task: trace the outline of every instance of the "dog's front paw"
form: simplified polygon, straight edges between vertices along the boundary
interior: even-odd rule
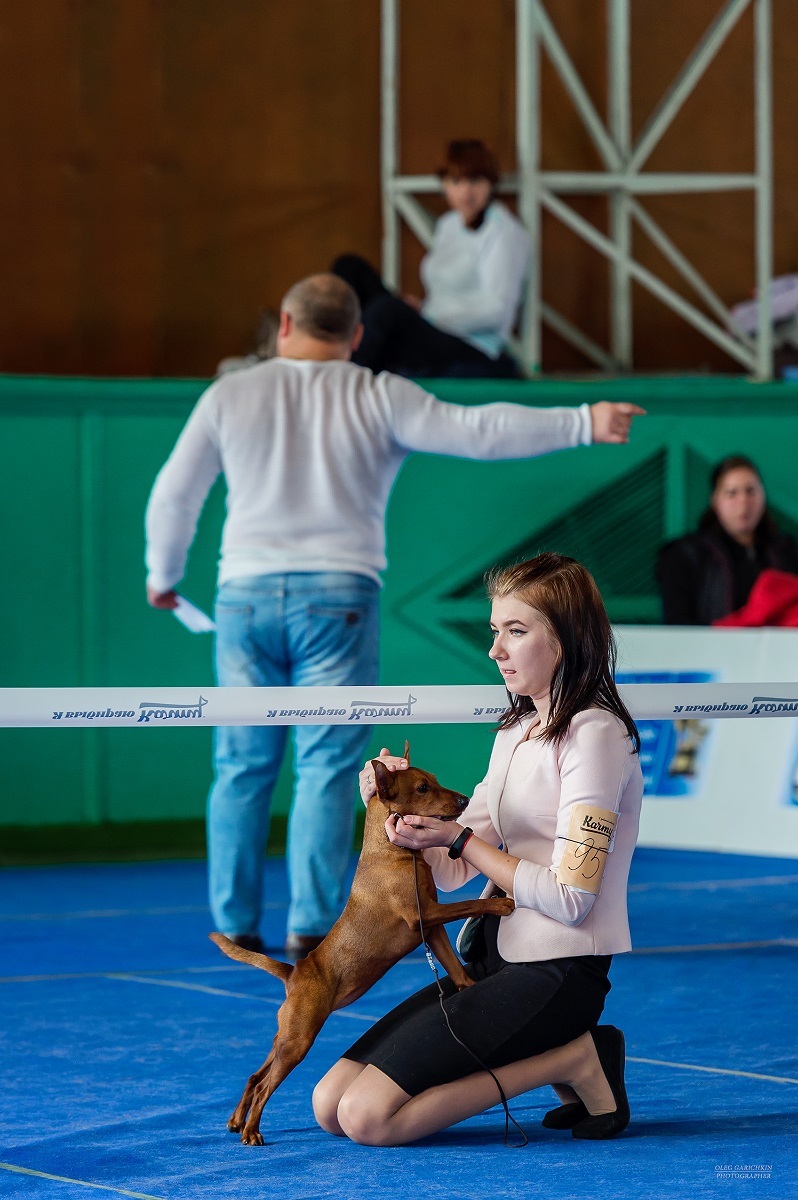
[[[264,1145],[264,1139],[258,1128],[249,1128],[245,1127],[241,1134],[241,1142],[246,1145],[255,1146],[260,1146]]]
[[[515,907],[513,899],[509,897],[496,897],[488,901],[492,906],[490,911],[494,915],[505,916],[510,914],[514,911]]]
[[[243,1121],[236,1118],[235,1114],[227,1121],[227,1130],[232,1133],[240,1133],[243,1127]]]

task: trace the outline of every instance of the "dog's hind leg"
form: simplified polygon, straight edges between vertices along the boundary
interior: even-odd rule
[[[270,1055],[263,1067],[249,1081],[256,1080],[248,1101],[249,1113],[241,1133],[241,1142],[250,1145],[262,1145],[264,1141],[259,1129],[262,1111],[270,1097],[280,1084],[308,1052],[331,1010],[327,995],[315,999],[298,991],[288,997],[278,1013],[278,1029]],[[249,1084],[242,1099],[242,1106],[249,1090]]]
[[[269,1072],[274,1055],[274,1045],[263,1065],[249,1077],[243,1095],[227,1123],[227,1131],[240,1133],[244,1126],[255,1089]]]
[[[241,1133],[247,1121],[247,1117],[256,1091],[263,1081],[268,1078],[282,1035],[282,1026],[281,1015],[286,1005],[285,1001],[277,1013],[278,1025],[278,1031],[275,1035],[269,1055],[260,1068],[249,1077],[241,1098],[233,1113],[226,1124],[229,1131]]]

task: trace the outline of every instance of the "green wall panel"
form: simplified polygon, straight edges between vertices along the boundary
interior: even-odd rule
[[[17,826],[47,824],[78,824],[93,819],[87,808],[88,791],[86,776],[94,755],[93,731],[84,731],[15,729],[0,731],[0,846],[2,846],[2,826]]]
[[[81,673],[85,647],[80,630],[84,582],[81,551],[84,535],[81,500],[82,470],[82,423],[67,418],[12,415],[2,423],[3,502],[2,547],[6,584],[0,591],[0,626],[3,630],[3,678],[11,685],[41,686],[50,681],[66,685]]]
[[[417,454],[407,461],[395,488],[388,514],[389,560],[382,605],[382,680],[396,685],[494,681],[480,577],[493,564],[546,548],[575,553],[592,567],[614,620],[657,621],[660,613],[651,573],[658,541],[689,528],[705,504],[708,465],[741,449],[760,463],[779,519],[798,530],[795,454],[798,443],[798,388],[714,377],[702,380],[676,379],[529,383],[438,382],[433,388],[441,398],[471,404],[508,399],[543,405],[625,399],[645,405],[650,415],[635,424],[631,446],[583,448],[530,461],[484,464]],[[188,634],[170,615],[149,610],[144,600],[143,515],[149,490],[203,386],[203,381],[35,379],[0,377],[0,497],[6,577],[0,600],[4,645],[0,667],[0,686],[211,685],[212,639]],[[211,730],[96,730],[81,731],[0,730],[2,793],[0,825],[12,826],[191,819],[202,817],[210,778]],[[492,735],[488,727],[416,726],[375,731],[372,747],[411,740],[413,756],[460,790],[470,790],[484,771]],[[211,608],[225,492],[219,481],[206,504],[182,590],[202,607]],[[292,779],[288,762],[278,784],[275,811],[287,812]]]

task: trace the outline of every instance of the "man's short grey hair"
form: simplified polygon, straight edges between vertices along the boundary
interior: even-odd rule
[[[298,330],[318,340],[332,343],[351,342],[360,323],[361,313],[357,295],[348,283],[334,274],[324,273],[308,277],[293,285],[283,298],[281,309],[289,314]]]

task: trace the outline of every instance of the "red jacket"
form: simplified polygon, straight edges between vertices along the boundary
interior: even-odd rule
[[[798,627],[798,576],[768,567],[757,577],[745,606],[735,612],[712,622],[714,627],[760,627],[765,626]]]

